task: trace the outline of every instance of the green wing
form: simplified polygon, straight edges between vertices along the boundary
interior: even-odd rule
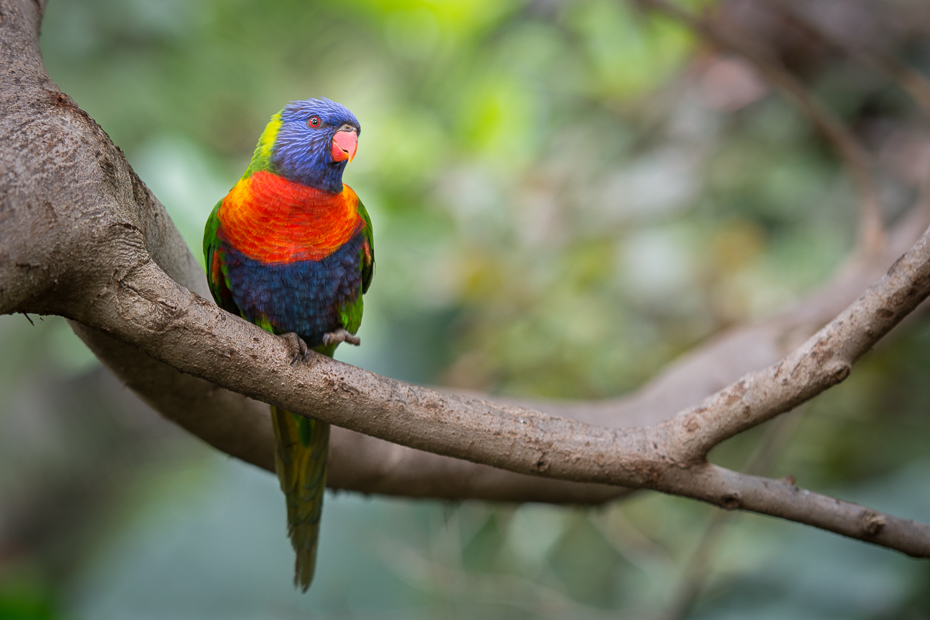
[[[374,254],[373,233],[371,220],[369,215],[360,198],[358,204],[358,210],[359,214],[363,219],[366,225],[365,232],[368,248],[367,257],[363,256],[362,269],[362,294],[367,293],[371,282],[374,270]]]
[[[218,211],[223,201],[221,199],[214,208],[206,223],[203,241],[203,247],[207,277],[210,290],[215,302],[223,309],[240,317],[241,311],[233,300],[229,286],[226,268],[224,262],[224,254],[219,248],[219,243],[217,232],[219,225]]]
[[[358,213],[365,223],[364,231],[366,242],[365,246],[361,250],[360,274],[361,278],[361,294],[355,299],[344,305],[340,310],[340,317],[342,325],[352,334],[357,333],[361,323],[364,308],[363,295],[369,289],[374,270],[374,253],[372,227],[370,218],[362,202],[358,201]],[[325,345],[315,349],[324,355],[332,356],[337,345]]]

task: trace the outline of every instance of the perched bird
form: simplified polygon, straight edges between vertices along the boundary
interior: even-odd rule
[[[271,118],[260,138],[245,174],[212,211],[205,228],[204,249],[209,285],[215,301],[220,307],[286,339],[295,363],[310,349],[331,357],[340,342],[361,343],[356,336],[364,312],[362,296],[369,289],[374,265],[372,229],[369,214],[353,190],[342,182],[343,170],[355,155],[360,126],[353,113],[339,104],[323,98],[292,102]],[[295,584],[306,592],[314,573],[325,483],[330,425],[271,407],[276,443],[276,470],[286,499],[289,537],[296,553]]]

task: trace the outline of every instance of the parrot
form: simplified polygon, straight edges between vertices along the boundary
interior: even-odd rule
[[[355,157],[361,125],[345,106],[325,98],[293,101],[272,116],[261,135],[245,173],[214,208],[206,223],[203,244],[209,287],[217,306],[285,339],[294,364],[313,351],[332,357],[339,343],[361,344],[357,334],[363,314],[363,294],[369,290],[374,268],[374,245],[370,216],[354,191],[342,181],[344,168]],[[306,593],[314,575],[325,484],[330,430],[329,424],[272,407],[276,472],[286,500],[288,536],[296,554],[294,585]]]

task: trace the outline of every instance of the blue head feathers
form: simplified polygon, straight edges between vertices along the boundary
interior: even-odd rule
[[[336,193],[343,191],[342,176],[345,166],[354,154],[354,139],[349,136],[354,131],[355,138],[360,132],[360,124],[353,114],[344,106],[324,98],[290,102],[280,113],[282,123],[275,140],[271,160],[276,173],[286,178],[320,190]],[[334,144],[352,141],[351,153],[346,156]],[[339,154],[342,159],[334,159],[334,153]],[[343,132],[340,137],[336,138],[337,132]]]

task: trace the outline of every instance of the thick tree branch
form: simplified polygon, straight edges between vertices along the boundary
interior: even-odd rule
[[[410,497],[426,497],[455,500],[470,499],[523,502],[572,503],[578,504],[599,503],[623,496],[628,491],[613,486],[573,483],[527,476],[409,448],[338,427],[332,427],[327,485],[331,488]],[[97,331],[72,321],[72,327],[101,360],[106,361],[114,373],[156,410],[216,448],[273,472],[273,434],[267,405],[179,371]]]
[[[0,61],[11,70],[0,75],[0,169],[4,170],[0,211],[0,311],[61,314],[183,372],[171,379],[160,366],[159,381],[146,385],[136,367],[134,385],[159,407],[175,411],[185,408],[170,392],[173,384],[201,395],[196,404],[215,418],[184,417],[182,424],[208,441],[267,467],[268,421],[250,402],[208,385],[201,380],[350,429],[424,451],[435,452],[523,474],[570,481],[655,489],[720,505],[779,516],[924,557],[930,557],[930,527],[801,490],[788,483],[739,474],[707,463],[703,456],[717,442],[795,406],[846,377],[852,364],[930,293],[930,251],[927,234],[886,275],[847,310],[779,364],[751,374],[692,409],[659,425],[626,429],[608,428],[513,405],[491,403],[481,398],[447,394],[395,381],[316,355],[302,365],[291,365],[281,340],[225,312],[203,297],[202,275],[162,209],[102,130],[53,85],[43,71],[34,40],[38,20],[36,6],[24,0],[0,0]],[[614,493],[539,480],[540,497],[574,493],[588,502]],[[128,356],[120,346],[79,328],[99,353],[116,366]],[[467,489],[462,496],[503,481],[516,489],[526,480],[505,477]],[[260,429],[255,438],[239,435],[245,429]],[[577,409],[581,414],[602,413],[595,407]],[[450,471],[461,465],[446,459]],[[472,469],[478,479],[488,473]]]

